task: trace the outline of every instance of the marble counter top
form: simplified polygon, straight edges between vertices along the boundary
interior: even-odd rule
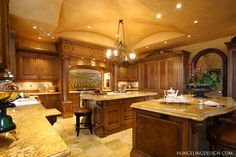
[[[58,92],[51,92],[41,93],[38,92],[34,93],[25,93],[28,94],[30,96],[44,95],[57,95],[62,93]]]
[[[86,100],[103,101],[110,100],[123,99],[139,97],[154,96],[158,95],[157,94],[156,92],[152,92],[140,91],[136,91],[134,92],[113,94],[111,93],[110,95],[109,93],[104,95],[100,95],[88,94],[81,94],[81,98],[82,100]]]
[[[138,109],[154,112],[182,118],[191,119],[197,121],[202,121],[209,117],[218,116],[216,115],[221,115],[234,111],[236,108],[236,103],[231,97],[211,98],[206,98],[202,99],[203,101],[204,102],[208,100],[214,101],[224,105],[224,107],[211,107],[203,105],[203,106],[198,105],[199,98],[193,98],[190,96],[186,96],[187,100],[189,100],[189,104],[188,105],[170,104],[163,104],[161,103],[162,99],[158,99],[149,101],[141,102],[132,104],[131,107]]]
[[[70,154],[70,152],[68,148],[64,142],[47,120],[45,116],[59,115],[61,114],[58,110],[54,109],[45,109],[41,104],[32,105],[22,106],[14,108],[8,109],[8,114],[11,115],[17,127],[16,129],[16,133],[18,140],[14,140],[13,136],[11,134],[5,133],[0,134],[0,156],[6,157],[21,156],[35,156],[39,157],[52,156],[66,156]]]

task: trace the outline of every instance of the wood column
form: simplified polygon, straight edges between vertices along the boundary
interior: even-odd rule
[[[62,59],[62,66],[63,64],[62,69],[62,84],[63,96],[63,100],[64,102],[68,101],[69,87],[69,82],[68,77],[69,73],[68,69],[70,65],[70,58],[66,56],[63,56]]]
[[[233,97],[235,101],[236,99],[236,36],[233,38],[232,38],[230,42],[227,42],[225,43],[228,49],[228,93],[227,91],[228,96]]]
[[[71,117],[73,116],[72,109],[72,103],[73,102],[69,101],[69,71],[70,61],[70,57],[66,56],[62,56],[62,90],[63,95],[61,104],[62,106],[62,117],[65,118]]]

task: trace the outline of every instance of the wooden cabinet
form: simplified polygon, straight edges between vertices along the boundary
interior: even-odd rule
[[[72,103],[72,112],[73,114],[77,111],[80,106],[80,93],[69,93],[69,99]]]
[[[38,97],[42,105],[47,109],[54,108],[58,108],[56,109],[60,110],[60,95],[58,94],[46,94],[44,95],[38,95]]]
[[[144,90],[157,91],[157,69],[158,69],[157,65],[157,61],[149,61],[147,62],[141,63],[140,66],[140,79],[139,83],[140,85],[140,89]]]
[[[158,70],[159,68],[158,75],[158,91],[161,97],[162,95],[163,97],[164,90],[171,88],[177,89],[181,92],[185,91],[184,90],[184,81],[185,83],[184,69],[183,62],[181,57],[175,57],[171,58],[165,59],[159,61],[158,64]]]
[[[138,75],[139,77],[139,65],[137,64],[130,64],[129,67],[129,80],[132,81],[138,81],[139,80]]]
[[[9,42],[8,44],[9,38],[9,0],[1,0],[0,7],[0,72],[3,72],[7,66],[9,64],[7,60],[10,59],[8,55],[9,49],[8,51]]]
[[[190,130],[191,126],[188,119],[179,118],[153,112],[146,111],[137,109],[134,109],[133,138],[133,146],[131,153],[131,157],[148,157],[152,156],[159,157],[159,156],[164,157],[177,157],[176,152],[181,151],[187,151],[191,150],[192,143],[189,142],[193,139],[190,134]],[[182,155],[185,157],[188,155]]]
[[[118,67],[118,78],[117,76],[118,81],[128,81],[129,79],[129,70],[128,65],[122,65]]]
[[[168,54],[167,56],[163,55],[161,55],[146,59],[140,62],[140,68],[139,85],[139,89],[141,90],[158,91],[158,92],[162,97],[164,90],[171,88],[172,86],[174,89],[178,89],[181,93],[184,92],[184,87],[187,76],[186,77],[187,71],[187,63],[188,53],[186,52],[181,53],[183,54],[171,54],[173,55]]]
[[[108,135],[122,130],[127,129],[132,127],[133,119],[133,115],[132,108],[130,107],[132,103],[144,101],[145,100],[154,98],[156,96],[148,96],[144,97],[130,98],[116,100],[100,101],[89,101],[89,105],[90,107],[95,106],[94,111],[94,117],[93,121],[96,126],[95,127],[95,134],[99,136],[100,137],[104,137]]]
[[[122,65],[118,67],[118,81],[138,81],[139,77],[138,79],[139,73],[139,65],[137,64],[132,64],[128,65]]]
[[[51,80],[56,79],[56,57],[52,56],[40,56],[40,59],[37,60],[40,62],[38,66],[40,66],[39,78],[45,80]]]
[[[56,70],[56,58],[55,56],[51,56],[41,55],[30,53],[18,53],[17,56],[17,80],[53,80],[57,79]]]
[[[104,113],[104,117],[106,117],[104,121],[105,125],[107,130],[111,130],[120,128],[121,124],[121,118],[120,101],[118,100],[116,101],[110,101],[106,102],[105,112]]]

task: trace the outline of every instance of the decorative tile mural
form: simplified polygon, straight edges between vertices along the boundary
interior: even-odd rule
[[[101,88],[102,84],[102,79],[101,72],[97,70],[91,69],[81,69],[77,68],[79,69],[71,69],[69,72],[69,86],[70,90],[90,90],[94,89]]]

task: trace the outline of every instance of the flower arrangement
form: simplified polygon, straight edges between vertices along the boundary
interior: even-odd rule
[[[219,87],[220,81],[220,77],[219,75],[214,73],[212,74],[206,73],[201,74],[196,76],[194,76],[189,79],[189,84],[188,82],[187,87],[192,88],[212,88],[210,89],[215,90]]]

